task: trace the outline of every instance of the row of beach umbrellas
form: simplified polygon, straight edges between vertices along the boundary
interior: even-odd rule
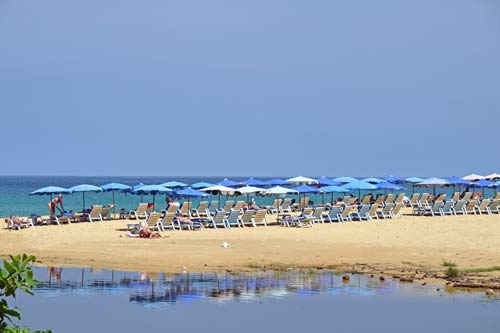
[[[481,176],[473,174],[462,178],[452,177],[446,179],[438,178],[429,178],[425,179],[417,177],[404,178],[391,176],[384,178],[369,177],[360,180],[352,177],[343,176],[332,179],[323,177],[317,179],[301,176],[285,179],[274,178],[266,181],[250,178],[242,182],[232,181],[227,178],[215,184],[200,182],[190,185],[176,181],[172,181],[156,185],[146,185],[141,183],[134,186],[130,186],[119,183],[110,183],[100,187],[87,184],[78,185],[67,189],[60,187],[51,186],[42,188],[30,193],[30,195],[50,195],[61,194],[82,193],[83,206],[85,209],[85,192],[113,192],[113,203],[115,203],[114,192],[134,193],[140,195],[153,195],[153,202],[157,194],[171,194],[182,197],[191,198],[195,197],[199,198],[213,194],[232,195],[236,194],[249,195],[257,194],[273,196],[280,196],[288,194],[304,194],[308,193],[319,194],[332,193],[346,193],[352,191],[358,191],[359,196],[363,190],[371,191],[380,189],[389,190],[401,190],[405,188],[399,185],[407,182],[415,186],[422,186],[434,188],[444,186],[467,186],[487,188],[500,186],[500,182],[492,181],[500,179],[500,174],[494,174],[487,176]],[[284,186],[299,185],[293,188]]]

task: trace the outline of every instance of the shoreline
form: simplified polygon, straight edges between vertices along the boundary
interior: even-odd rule
[[[208,229],[201,231],[167,231],[162,233],[165,237],[158,239],[136,239],[124,237],[128,220],[120,220],[55,226],[43,226],[15,231],[0,228],[0,255],[4,258],[9,254],[28,253],[36,256],[43,266],[91,267],[97,269],[114,269],[132,271],[176,273],[186,271],[197,272],[220,271],[231,272],[264,270],[319,269],[361,273],[419,282],[435,280],[442,284],[449,283],[475,285],[486,282],[485,288],[496,288],[496,284],[500,284],[500,271],[494,268],[500,265],[500,214],[487,215],[432,217],[404,216],[400,219],[357,222],[315,224],[312,228],[289,228],[274,226],[252,228]],[[457,270],[477,270],[465,274],[460,280],[448,281],[443,272],[448,268],[442,266],[444,261],[455,264]],[[224,248],[220,246],[222,242],[229,242],[230,248]]]

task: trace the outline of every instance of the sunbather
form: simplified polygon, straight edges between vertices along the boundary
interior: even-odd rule
[[[158,238],[162,237],[160,233],[158,232],[151,231],[148,227],[146,222],[144,220],[141,224],[139,231],[139,237],[142,238]]]
[[[11,227],[14,229],[20,228],[22,224],[27,222],[27,220],[26,219],[19,216],[10,216],[9,218],[5,218],[4,222],[8,224],[9,224],[10,221],[12,223]]]

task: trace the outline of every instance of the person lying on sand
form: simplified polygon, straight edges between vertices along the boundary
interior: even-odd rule
[[[22,217],[13,215],[8,218],[5,218],[4,222],[13,229],[20,229],[22,225],[22,224],[27,222],[27,219],[23,218]]]
[[[147,225],[147,224],[144,220],[139,227],[135,227],[129,232],[128,237],[150,238],[160,238],[162,237],[160,233],[158,232],[151,231]]]

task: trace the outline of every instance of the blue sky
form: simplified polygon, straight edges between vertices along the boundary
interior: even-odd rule
[[[500,110],[500,4],[497,0],[343,1],[179,1],[121,1],[5,0],[0,3],[0,106],[3,132],[0,174],[93,175],[181,175],[204,176],[221,175],[262,176],[285,175],[464,175],[472,172],[483,173],[500,172],[499,136]]]

